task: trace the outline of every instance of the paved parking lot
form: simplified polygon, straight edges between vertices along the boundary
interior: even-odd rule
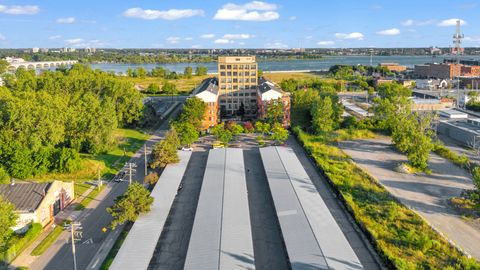
[[[419,174],[414,175],[399,173],[392,171],[397,164],[408,161],[405,156],[394,150],[389,139],[385,138],[340,142],[340,147],[359,165],[370,173],[384,185],[388,191],[398,198],[406,205],[414,209],[429,222],[443,233],[451,240],[457,244],[474,257],[480,260],[480,231],[476,228],[462,219],[456,211],[448,206],[447,201],[450,197],[459,196],[463,189],[472,189],[473,185],[469,175],[462,169],[435,154],[431,154],[429,165],[432,171],[431,175]]]
[[[254,134],[239,136],[232,146],[244,149],[244,160],[246,171],[246,176],[255,259],[256,269],[273,269],[278,270],[289,269],[288,261],[278,220],[276,216],[265,173]],[[178,270],[183,269],[191,233],[200,191],[208,155],[208,150],[214,138],[207,136],[194,146],[194,150],[185,174],[183,178],[183,187],[173,204],[167,223],[158,243],[148,269],[167,269]],[[366,246],[359,233],[325,182],[320,176],[303,150],[294,139],[289,139],[288,145],[293,148],[319,192],[346,236],[350,244],[367,270],[381,269],[376,262],[372,254]]]

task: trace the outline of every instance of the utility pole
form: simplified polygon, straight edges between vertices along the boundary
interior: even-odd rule
[[[456,24],[456,31],[453,37],[453,42],[455,46],[455,48],[456,64],[459,65],[460,63],[460,56],[462,48],[461,47],[462,40],[464,36],[461,32],[461,21],[457,19]],[[460,96],[460,80],[459,76],[461,75],[460,73],[457,77],[457,108],[459,108]]]
[[[145,175],[146,177],[148,173],[147,162],[147,147],[145,142],[144,147],[144,165],[145,171]]]
[[[98,182],[97,184],[99,191],[102,185],[101,174],[100,169],[99,167],[97,171],[98,173]]]
[[[132,163],[129,163],[129,185],[133,184],[132,183]]]
[[[71,236],[72,248],[73,262],[74,266],[74,270],[77,270],[76,254],[75,251],[75,245],[74,228],[75,224],[72,220],[71,227]]]

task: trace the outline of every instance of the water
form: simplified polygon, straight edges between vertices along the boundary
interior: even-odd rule
[[[333,56],[315,60],[292,60],[270,61],[259,61],[259,68],[266,72],[273,71],[311,71],[328,70],[331,66],[339,64],[348,65],[370,65],[370,56]],[[105,63],[99,64],[91,64],[92,68],[107,71],[112,71],[116,73],[126,73],[128,68],[134,69],[138,67],[144,67],[147,71],[159,66],[178,73],[183,73],[185,67],[190,66],[194,68],[200,65],[206,66],[209,73],[217,73],[217,62],[209,62],[207,63],[178,63],[156,64],[109,64]],[[449,56],[441,56],[437,57],[427,56],[373,56],[373,65],[378,65],[379,63],[392,62],[409,67],[412,67],[417,64],[423,64],[429,62],[442,62],[446,58],[452,58]],[[480,59],[480,56],[461,56],[465,59]]]

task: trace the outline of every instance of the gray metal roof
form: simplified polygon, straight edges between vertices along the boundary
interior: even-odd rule
[[[210,270],[219,268],[221,237],[222,209],[223,207],[223,195],[225,168],[225,161],[226,149],[211,149],[209,153],[208,159],[199,198],[188,249],[185,262],[184,269],[201,270]]]
[[[180,163],[167,165],[160,177],[151,194],[154,200],[151,211],[138,217],[117,254],[110,268],[112,270],[147,269],[169,213],[180,183],[187,167],[192,152],[184,151],[179,151],[178,154],[180,159]]]
[[[14,185],[6,184],[0,185],[0,196],[4,199],[10,202],[15,205],[15,211],[26,212],[35,211],[47,193],[51,183],[32,183],[15,183]]]
[[[250,217],[243,153],[243,149],[228,148],[226,151],[225,176],[224,185],[222,227],[221,244],[220,265],[219,269],[255,269],[255,266]]]
[[[200,195],[185,263],[184,269],[206,270],[219,269],[255,269],[249,207],[243,156],[243,149],[216,149],[210,150]]]
[[[193,91],[192,95],[196,95],[205,91],[208,91],[216,95],[217,93],[218,95],[218,80],[216,77],[212,77],[204,80],[200,85],[200,86]]]
[[[314,185],[292,149],[285,147],[275,147],[278,153],[286,171],[295,190],[296,194],[305,213],[315,236],[325,257],[330,269],[363,269],[362,264],[354,252],[340,228],[334,219],[328,208],[316,189]]]
[[[279,221],[283,237],[292,269],[329,269],[324,256],[317,241],[307,218],[296,194],[285,168],[275,147],[260,148],[261,156],[267,177],[270,189]]]
[[[262,94],[270,90],[272,90],[276,91],[280,93],[284,93],[284,91],[277,87],[274,83],[267,80],[263,77],[260,77],[259,79],[259,83],[258,88],[259,90]]]

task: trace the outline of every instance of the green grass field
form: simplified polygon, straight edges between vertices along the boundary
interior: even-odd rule
[[[204,76],[192,76],[192,78],[183,78],[175,80],[167,80],[171,83],[175,84],[180,95],[181,94],[189,93],[205,79],[213,75],[206,75]],[[151,84],[155,84],[162,88],[163,83],[165,80],[161,78],[153,77],[137,78],[125,77],[121,77],[126,80],[130,81],[136,85],[138,85],[143,88],[147,88]]]
[[[47,237],[46,237],[32,250],[31,255],[34,256],[39,256],[41,255],[53,244],[63,231],[63,227],[59,226],[56,226],[48,235]]]

